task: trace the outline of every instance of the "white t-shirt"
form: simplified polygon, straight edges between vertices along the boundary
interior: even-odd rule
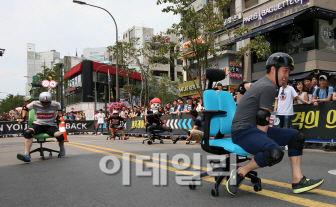
[[[35,120],[33,123],[33,124],[42,125],[57,126],[57,124],[55,121],[56,112],[61,110],[61,106],[59,102],[52,101],[49,107],[47,108],[45,108],[42,106],[40,101],[33,101],[27,105],[27,107],[29,110],[34,109],[35,111]]]
[[[303,100],[304,98],[304,97],[307,92],[302,92],[302,94],[297,96],[301,97]],[[304,103],[299,100],[297,100],[298,105],[299,104],[303,104]]]
[[[104,122],[105,114],[103,113],[99,113],[97,114],[96,115],[96,120],[98,120],[98,124],[103,124]]]
[[[292,86],[287,86],[284,90],[282,86],[279,90],[279,93],[277,98],[278,100],[277,115],[294,115],[293,106],[293,99],[298,96],[297,92],[295,90]]]

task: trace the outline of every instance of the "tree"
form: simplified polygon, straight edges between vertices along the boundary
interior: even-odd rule
[[[14,107],[21,107],[24,103],[24,98],[22,96],[18,95],[15,96],[11,94],[9,95],[7,95],[6,99],[2,100],[0,104],[0,111],[3,112],[1,111],[9,112]]]
[[[152,79],[153,75],[152,72],[154,68],[161,64],[169,64],[175,67],[173,60],[176,59],[177,55],[174,51],[177,43],[170,41],[169,37],[161,34],[151,37],[150,41],[147,41],[140,50],[140,53],[145,57],[146,61],[141,65],[139,59],[136,60],[140,68],[142,74],[143,82],[144,80],[145,91],[144,104],[149,96],[148,91],[148,84]],[[143,92],[143,87],[142,90]]]
[[[198,69],[198,77],[203,80],[203,84],[199,81],[199,89],[205,90],[206,80],[201,78],[205,68],[212,67],[209,63],[209,56],[217,57],[221,49],[213,47],[216,39],[220,34],[226,34],[230,37],[240,36],[252,31],[246,27],[242,27],[233,31],[230,31],[225,28],[224,24],[226,12],[225,11],[225,7],[236,0],[219,0],[213,1],[209,0],[209,3],[205,5],[201,11],[196,11],[192,5],[193,1],[187,0],[157,0],[157,4],[163,4],[167,3],[171,4],[161,11],[167,13],[171,12],[175,15],[181,15],[181,22],[172,25],[172,29],[168,29],[168,33],[179,33],[183,36],[182,40],[186,43],[182,46],[184,51],[179,54],[186,60],[197,60],[196,64],[194,66],[186,66],[182,68],[190,74],[192,70]],[[243,56],[245,55],[249,55],[254,52],[258,58],[265,58],[264,54],[271,51],[266,43],[262,41],[262,36],[257,37],[248,44],[242,48],[241,47],[236,57],[236,65],[240,63]]]
[[[160,74],[160,78],[156,78],[155,76],[152,76],[150,80],[150,91],[152,91],[152,96],[156,97],[160,99],[162,103],[166,103],[178,98],[179,94],[178,87],[179,83],[182,82],[182,77],[179,77],[180,81],[172,81],[170,77],[169,78],[167,74]]]
[[[132,98],[134,94],[137,90],[136,86],[130,84],[130,80],[129,78],[132,73],[135,72],[135,69],[131,67],[132,63],[134,63],[136,57],[140,55],[138,50],[137,47],[139,44],[138,42],[139,38],[131,38],[129,42],[118,42],[118,45],[108,46],[107,51],[112,52],[113,56],[116,56],[118,50],[118,59],[119,67],[121,67],[121,70],[124,74],[124,76],[127,80],[127,85],[124,85],[124,89],[128,92],[129,100],[133,108],[133,102]]]

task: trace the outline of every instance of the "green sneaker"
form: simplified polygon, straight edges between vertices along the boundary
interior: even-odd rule
[[[323,179],[316,179],[318,180],[309,179],[304,176],[300,181],[299,183],[292,183],[293,193],[299,193],[306,192],[310,190],[314,189],[320,186],[324,181]]]
[[[240,167],[239,165],[235,171],[234,168],[231,172],[230,177],[227,181],[226,184],[227,191],[232,195],[235,195],[238,190],[241,183],[245,178],[242,173],[237,173]]]

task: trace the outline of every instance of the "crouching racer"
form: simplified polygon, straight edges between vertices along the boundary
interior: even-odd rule
[[[30,157],[29,153],[33,142],[33,135],[42,133],[46,133],[54,137],[58,140],[60,149],[60,155],[64,157],[66,152],[64,146],[64,137],[57,127],[57,123],[55,121],[56,113],[60,118],[62,115],[61,106],[59,102],[52,101],[52,95],[48,92],[42,92],[39,96],[39,101],[34,101],[23,107],[22,114],[23,120],[25,120],[28,110],[35,109],[35,120],[30,128],[24,131],[24,135],[25,139],[24,144],[25,152],[21,154],[21,153],[17,154],[17,159],[21,160],[25,162],[30,162]],[[19,121],[20,125],[22,121]]]
[[[272,105],[277,94],[276,90],[276,86],[282,86],[285,81],[289,78],[289,73],[294,70],[294,61],[290,55],[283,53],[274,53],[268,59],[266,63],[267,75],[251,85],[248,83],[243,83],[240,87],[240,92],[246,92],[243,96],[238,105],[232,124],[231,133],[233,142],[241,147],[247,152],[256,156],[246,165],[237,169],[237,171],[233,170],[226,185],[227,190],[230,194],[235,195],[238,189],[240,184],[244,179],[246,174],[252,170],[268,166],[270,167],[278,163],[283,159],[284,153],[280,146],[284,146],[288,145],[288,154],[291,163],[293,180],[292,187],[294,193],[302,193],[314,189],[323,183],[324,179],[309,179],[302,175],[301,168],[302,151],[305,140],[304,135],[298,131],[293,129],[289,129],[268,127],[271,113]],[[232,179],[236,179],[236,182],[228,182]]]
[[[151,114],[147,115],[147,121],[145,124],[147,128],[147,136],[148,140],[151,140],[151,135],[154,130],[162,129],[163,130],[168,131],[169,134],[174,144],[179,140],[179,138],[175,138],[174,134],[172,133],[172,129],[168,127],[164,126],[163,125],[162,127],[163,123],[161,119],[161,113],[157,112],[154,112],[154,114]]]
[[[112,117],[111,115],[108,119],[107,119],[109,123],[110,121],[111,138],[115,138],[114,131],[113,129],[117,129],[121,130],[124,137],[124,140],[126,140],[130,138],[125,135],[123,124],[122,126],[121,122],[125,122],[125,119],[119,116],[119,115],[118,111],[113,111]]]

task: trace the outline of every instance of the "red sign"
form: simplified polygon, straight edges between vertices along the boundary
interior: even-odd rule
[[[37,119],[52,119],[54,117],[54,113],[37,113]]]
[[[240,64],[236,65],[235,65],[235,61],[229,61],[229,66],[232,67],[234,66],[238,67],[242,67],[242,61]]]
[[[67,90],[68,94],[69,93],[77,89],[75,88],[77,87],[73,87],[68,89]]]
[[[242,74],[234,73],[230,73],[229,76],[231,78],[239,79],[243,79],[243,78]]]

